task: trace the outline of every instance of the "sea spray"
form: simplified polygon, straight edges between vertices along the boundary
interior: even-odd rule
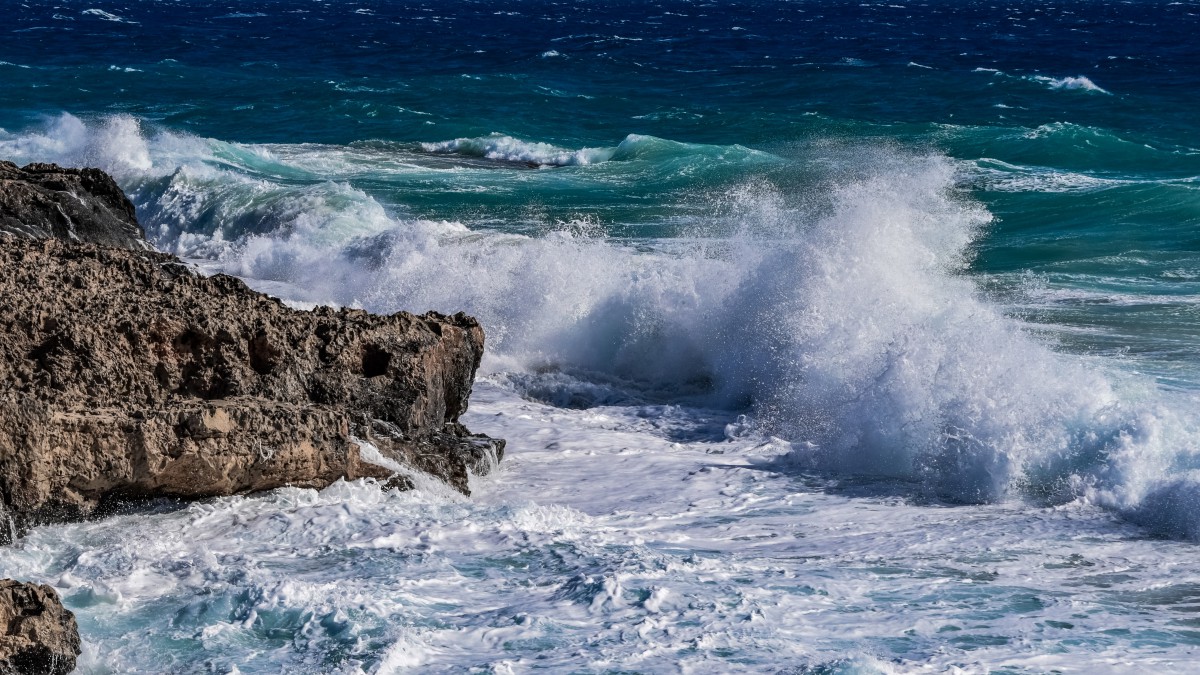
[[[81,623],[84,673],[786,672],[791,673],[1186,671],[1194,660],[1200,567],[1196,562],[1200,365],[1200,170],[1196,2],[950,3],[773,2],[517,3],[124,2],[119,5],[8,3],[0,52],[0,159],[97,165],[118,176],[156,243],[210,272],[229,271],[301,308],[330,304],[474,312],[487,323],[487,358],[463,423],[510,441],[497,474],[472,479],[469,501],[360,482],[188,504],[146,504],[99,521],[44,527],[0,552],[5,575],[51,583]]]
[[[673,401],[754,413],[757,429],[796,440],[798,449],[789,464],[836,474],[915,480],[931,495],[960,503],[1014,498],[1056,503],[1084,497],[1177,536],[1193,536],[1200,511],[1190,505],[1194,444],[1186,402],[1165,401],[1138,381],[1091,361],[1055,351],[982,294],[967,272],[976,244],[993,217],[959,188],[963,169],[942,157],[887,149],[830,148],[840,168],[796,195],[767,178],[706,194],[710,215],[689,239],[645,241],[637,248],[603,236],[603,228],[562,224],[539,236],[473,230],[460,223],[409,218],[349,182],[319,180],[315,167],[348,166],[344,149],[246,146],[144,129],[136,119],[118,115],[88,124],[66,114],[39,131],[2,138],[5,151],[30,158],[94,162],[115,172],[130,186],[145,224],[161,248],[212,259],[222,268],[301,301],[350,305],[386,312],[402,309],[465,310],[481,318],[488,331],[490,353],[484,368],[531,396],[577,407],[625,401]],[[649,146],[673,149],[657,161],[669,162],[706,148],[655,140]],[[541,160],[560,150],[534,143]]]

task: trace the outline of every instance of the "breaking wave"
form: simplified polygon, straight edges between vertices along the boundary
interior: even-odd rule
[[[160,248],[198,259],[298,302],[356,305],[377,311],[465,310],[481,318],[491,350],[484,369],[538,398],[572,406],[647,399],[751,413],[758,431],[792,440],[789,467],[910,481],[938,498],[965,503],[1018,498],[1053,504],[1080,499],[1102,504],[1161,534],[1200,539],[1200,460],[1192,394],[1159,391],[1150,381],[1120,374],[1101,360],[1063,354],[1041,341],[982,294],[966,271],[992,216],[956,188],[961,168],[938,155],[914,156],[877,148],[859,173],[816,185],[802,199],[764,178],[708,197],[710,221],[696,237],[628,243],[601,236],[585,221],[563,224],[540,236],[471,228],[460,222],[411,218],[354,182],[367,165],[352,146],[245,146],[145,128],[134,118],[117,116],[88,123],[66,115],[35,131],[0,134],[0,152],[16,159],[99,165],[114,173],[131,194],[151,237]],[[710,149],[632,135],[615,148],[575,150],[492,136],[431,145],[423,150],[579,167],[670,148],[672,153]]]
[[[1074,90],[1078,90],[1106,94],[1110,94],[1110,92],[1098,86],[1091,80],[1085,76],[1080,76],[1056,78],[1041,76],[1032,76],[1031,80],[1044,83],[1051,89]]]
[[[566,149],[542,142],[530,142],[497,133],[486,136],[420,144],[420,148],[426,152],[463,155],[501,161],[522,162],[545,166],[583,166],[611,161],[625,161],[637,159],[700,154],[712,156],[717,159],[752,157],[767,158],[766,154],[740,146],[717,146],[683,143],[644,135],[630,134],[616,146],[575,149]]]
[[[978,67],[972,71],[978,73],[991,73],[994,77],[1013,78],[1021,80],[1040,83],[1053,90],[1071,90],[1109,95],[1112,93],[1095,84],[1090,78],[1083,76],[1067,76],[1059,78],[1040,75],[1013,76],[1001,70],[992,68]]]

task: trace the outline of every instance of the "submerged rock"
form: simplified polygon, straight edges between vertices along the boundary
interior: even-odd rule
[[[200,277],[171,255],[50,239],[30,239],[0,235],[0,294],[5,312],[0,315],[0,496],[10,524],[0,536],[12,537],[34,523],[86,517],[111,500],[154,497],[198,498],[270,489],[286,485],[320,488],[342,478],[373,477],[401,487],[409,483],[395,465],[431,473],[468,495],[467,472],[485,473],[501,456],[504,442],[471,434],[460,423],[485,344],[479,322],[465,315],[398,313],[385,317],[351,309],[295,310],[229,276]],[[88,235],[79,222],[74,233]]]
[[[0,161],[0,231],[26,237],[42,239],[54,237],[66,240],[87,242],[138,250],[150,250],[143,231],[137,221],[134,207],[113,179],[103,171],[93,168],[77,169],[60,167],[54,164],[30,164],[21,169],[11,162]]]
[[[63,607],[55,590],[49,586],[4,579],[0,581],[0,675],[63,675],[74,670],[81,643],[74,614]]]

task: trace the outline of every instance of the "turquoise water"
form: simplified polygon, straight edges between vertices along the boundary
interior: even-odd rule
[[[100,6],[92,2],[0,3],[0,158],[103,166],[129,193],[154,245],[304,306],[325,302],[382,311],[467,310],[482,319],[490,341],[471,427],[510,438],[510,468],[482,482],[468,507],[427,486],[420,497],[376,497],[354,485],[127,516],[171,545],[144,555],[110,523],[48,528],[7,554],[9,568],[59,585],[93,637],[84,664],[95,672],[153,671],[156,657],[178,672],[388,672],[410,668],[585,671],[876,670],[1121,670],[1133,660],[1181,670],[1195,641],[1186,615],[1200,571],[1189,559],[1200,532],[1200,439],[1195,411],[1200,380],[1200,62],[1198,2],[658,2],[127,2]],[[359,600],[337,597],[335,580],[361,568]],[[197,527],[228,559],[191,548],[188,529]],[[778,578],[788,600],[736,590],[739,584],[770,589]],[[385,541],[386,556],[360,552],[361,539]],[[365,596],[404,592],[404,603],[371,604]],[[770,620],[771,628],[741,626],[740,611]],[[211,606],[196,599],[210,581],[220,588]],[[302,522],[331,523],[318,538]]]
[[[463,2],[447,9],[438,4],[256,2],[231,4],[140,2],[104,8],[84,2],[47,8],[9,3],[9,33],[0,56],[6,88],[0,111],[9,156],[54,155],[140,171],[156,161],[156,175],[188,161],[296,191],[334,180],[361,191],[395,217],[452,220],[474,228],[538,233],[580,219],[607,236],[641,239],[712,234],[714,202],[750,183],[770,185],[795,209],[820,201],[828,183],[852,178],[909,155],[948,157],[959,172],[952,184],[996,216],[973,246],[972,272],[989,277],[1032,320],[1084,329],[1065,338],[1071,349],[1137,357],[1137,365],[1176,386],[1194,387],[1193,257],[1200,155],[1196,147],[1196,5],[1066,1],[1047,8],[1020,3],[662,3],[651,5]],[[35,135],[62,112],[97,126],[132,123],[147,138],[173,133],[213,147],[176,150],[171,157],[129,156],[119,136],[54,127],[40,152]],[[245,213],[200,212],[186,227],[221,232],[226,240],[287,227],[294,214],[281,204],[245,204]],[[129,176],[148,225],[168,225],[159,245],[180,248],[165,184]],[[1012,289],[1032,273],[1041,286],[1033,298]],[[300,162],[284,165],[267,156],[273,143]],[[569,167],[526,173],[523,162]]]

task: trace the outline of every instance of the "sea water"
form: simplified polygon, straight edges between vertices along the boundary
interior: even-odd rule
[[[385,492],[369,481],[184,504],[156,501],[97,522],[42,527],[0,553],[0,574],[53,584],[81,623],[81,673],[724,672],[838,673],[1191,671],[1200,642],[1200,238],[1200,2],[810,2],[500,2],[58,0],[54,5],[0,1],[0,159],[104,167],[129,194],[152,243],[209,271],[233,274],[299,308],[327,304],[379,311],[468,311],[484,323],[489,346],[464,423],[509,442],[507,459],[466,498],[429,479],[410,492]]]

